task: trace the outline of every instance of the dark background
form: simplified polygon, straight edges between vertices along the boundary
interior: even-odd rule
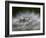
[[[25,13],[26,11],[30,11],[31,14],[33,12],[37,14],[38,12],[40,16],[40,8],[36,8],[28,7],[12,7],[12,16],[14,17],[15,16],[21,12],[21,13]]]

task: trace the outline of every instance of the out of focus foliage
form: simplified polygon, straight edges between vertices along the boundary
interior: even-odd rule
[[[26,7],[12,7],[12,15],[15,16],[17,15],[15,14],[19,14],[21,11],[21,13],[25,13],[25,12],[29,11],[29,13],[32,13],[33,12],[37,14],[38,13],[40,13],[40,8],[36,8]]]

